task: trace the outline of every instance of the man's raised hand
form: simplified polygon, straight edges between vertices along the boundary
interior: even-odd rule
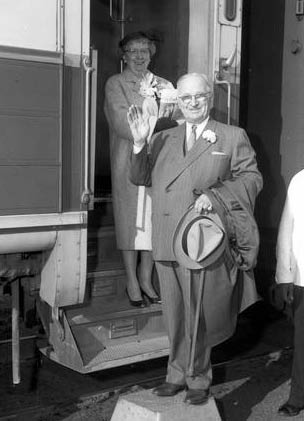
[[[148,137],[149,133],[149,128],[148,115],[144,116],[140,108],[134,105],[131,105],[128,111],[127,116],[128,123],[133,137],[134,145],[138,147],[142,147],[145,143]]]

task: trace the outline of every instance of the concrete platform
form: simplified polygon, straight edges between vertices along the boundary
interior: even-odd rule
[[[124,402],[124,418],[109,418],[113,421],[133,421],[137,420],[144,421],[161,421],[166,420],[166,407],[170,411],[172,407],[176,407],[177,418],[168,418],[168,420],[180,421],[205,420],[214,421],[218,420],[227,421],[285,421],[292,419],[289,417],[282,417],[277,414],[278,407],[288,399],[290,384],[290,374],[292,350],[288,349],[244,360],[234,361],[227,365],[214,367],[214,380],[211,392],[213,396],[212,407],[204,412],[204,407],[193,407],[183,404],[184,391],[173,398],[154,398],[150,390],[140,390],[136,393],[132,392],[121,394],[113,413],[113,417],[120,402]],[[134,408],[139,405],[146,407],[153,413],[159,413],[158,417],[146,418],[127,418],[129,408]],[[292,418],[295,421],[304,421],[304,410],[297,416]],[[218,412],[212,413],[214,406]],[[207,418],[211,412],[213,418]]]
[[[193,406],[184,403],[185,391],[173,397],[160,398],[152,393],[152,389],[148,389],[122,396],[118,401],[110,421],[195,421],[199,420],[210,421],[222,421],[213,397],[210,398],[206,404]]]

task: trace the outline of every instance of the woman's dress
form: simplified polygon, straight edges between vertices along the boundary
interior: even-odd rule
[[[150,189],[143,186],[136,186],[132,184],[129,178],[130,166],[130,156],[132,151],[133,145],[132,137],[127,120],[127,111],[132,104],[142,107],[145,98],[139,93],[140,89],[140,81],[129,69],[125,69],[121,74],[117,74],[109,78],[105,87],[105,113],[109,124],[112,192],[113,205],[116,235],[117,245],[118,249],[125,250],[152,250],[151,237],[151,202]],[[171,83],[161,78],[156,78],[172,87]]]

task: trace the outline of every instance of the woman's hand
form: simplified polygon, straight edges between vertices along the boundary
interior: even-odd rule
[[[133,137],[134,146],[141,147],[145,144],[149,134],[149,126],[148,115],[143,115],[143,114],[139,107],[135,106],[136,105],[131,105],[128,111],[127,116],[128,123]]]

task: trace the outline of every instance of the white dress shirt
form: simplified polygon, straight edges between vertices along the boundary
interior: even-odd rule
[[[304,193],[304,169],[293,177],[288,187],[287,196],[280,224],[276,250],[277,256],[276,283],[293,283],[304,288]]]
[[[196,139],[198,139],[200,137],[204,130],[206,126],[209,119],[209,117],[203,121],[203,122],[199,124],[192,123],[186,122],[186,138],[187,140],[190,136],[192,131],[192,128],[193,124],[197,125],[196,126]]]

